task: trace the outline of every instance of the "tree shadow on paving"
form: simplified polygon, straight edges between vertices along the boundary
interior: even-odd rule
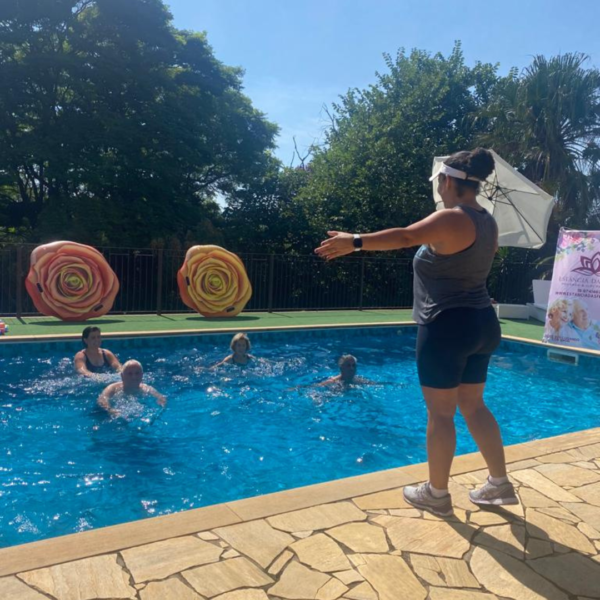
[[[499,507],[490,508],[484,511],[501,515],[506,519],[513,535],[518,539],[522,530],[524,535],[523,552],[519,551],[512,545],[489,534],[486,527],[475,527],[470,524],[449,520],[448,524],[459,534],[471,543],[471,549],[482,548],[491,556],[498,568],[505,571],[522,585],[543,598],[554,600],[565,599],[574,595],[600,599],[600,563],[593,560],[585,553],[564,544],[568,544],[568,540],[552,538],[548,532],[523,518]],[[560,544],[561,552],[557,552],[553,546],[551,554],[537,558],[529,558],[528,546],[532,539],[553,544]],[[496,572],[489,575],[496,578],[498,588],[489,590],[503,597],[501,578]],[[471,556],[471,570],[473,570],[473,556]]]

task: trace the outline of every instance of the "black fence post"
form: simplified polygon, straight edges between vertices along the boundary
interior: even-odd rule
[[[162,300],[163,278],[163,250],[161,247],[158,251],[157,269],[158,269],[157,283],[156,302],[156,314],[160,316],[162,309]]]
[[[274,254],[270,254],[269,259],[269,267],[268,300],[268,312],[271,313],[273,308],[273,293],[274,271]]]
[[[363,307],[364,280],[365,274],[365,262],[366,258],[363,256],[361,259],[360,285],[359,310],[360,311],[362,311]]]
[[[22,278],[23,270],[22,266],[23,256],[23,247],[21,244],[17,246],[16,271],[16,316],[19,320],[22,316],[22,291],[23,283]]]

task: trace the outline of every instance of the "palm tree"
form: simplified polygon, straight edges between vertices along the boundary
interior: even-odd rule
[[[514,69],[499,87],[496,95],[484,113],[487,129],[480,142],[492,147],[525,175],[557,198],[557,207],[553,214],[554,232],[561,226],[584,228],[590,225],[592,220],[597,219],[600,195],[600,72],[595,68],[584,68],[588,57],[580,53],[570,53],[549,58],[537,55],[530,66],[519,76]]]

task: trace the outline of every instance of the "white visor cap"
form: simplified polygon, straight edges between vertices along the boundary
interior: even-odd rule
[[[480,178],[470,176],[465,172],[454,168],[449,166],[442,162],[440,167],[429,179],[431,182],[441,174],[443,174],[460,179],[481,182]]]

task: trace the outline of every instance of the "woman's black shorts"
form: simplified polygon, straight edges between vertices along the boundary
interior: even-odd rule
[[[441,389],[449,389],[457,387],[462,383],[470,384],[485,383],[487,376],[487,371],[492,352],[496,349],[500,342],[501,336],[500,326],[494,310],[491,306],[485,309],[467,308],[454,308],[443,311],[430,323],[418,326],[416,353],[419,379],[422,386]]]

